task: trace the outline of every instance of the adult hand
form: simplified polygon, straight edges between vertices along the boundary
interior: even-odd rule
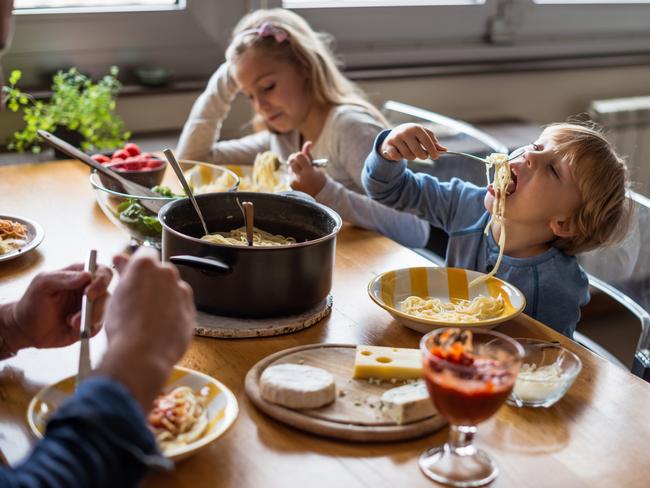
[[[440,154],[448,149],[440,144],[432,131],[418,124],[409,123],[396,126],[383,141],[380,151],[384,158],[391,161],[399,161],[402,159],[410,160],[431,158],[436,160]]]
[[[157,252],[152,249],[141,248],[128,260],[122,256],[115,257],[114,263],[122,276],[108,307],[104,323],[108,339],[107,353],[98,369],[99,373],[111,376],[125,385],[144,409],[148,410],[154,398],[158,395],[171,368],[181,357],[190,343],[196,320],[196,314],[192,291],[188,284],[181,280],[175,266],[160,263]]]
[[[2,328],[2,335],[9,349],[14,352],[27,347],[47,348],[67,346],[79,340],[79,331],[81,320],[81,302],[84,291],[93,303],[91,334],[96,334],[101,327],[101,321],[109,294],[107,289],[112,277],[112,271],[104,266],[98,266],[92,279],[90,273],[83,271],[83,264],[75,264],[58,271],[40,273],[31,282],[22,298],[17,302],[4,305],[0,310],[0,324]]]
[[[322,169],[314,167],[312,163],[311,149],[313,145],[311,141],[306,141],[303,146],[302,151],[291,154],[288,161],[291,172],[290,181],[290,185],[292,189],[303,192],[315,197],[321,191],[325,184],[327,179],[326,173]]]

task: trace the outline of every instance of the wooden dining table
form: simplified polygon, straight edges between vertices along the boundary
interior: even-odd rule
[[[239,403],[239,417],[227,433],[190,458],[177,464],[173,471],[149,475],[144,484],[149,487],[315,488],[320,487],[427,487],[436,485],[420,473],[417,458],[426,448],[443,443],[448,435],[447,427],[415,440],[377,443],[354,442],[330,439],[306,433],[274,420],[255,408],[244,392],[244,376],[255,363],[272,353],[296,346],[318,343],[365,344],[416,348],[422,335],[401,325],[371,301],[366,291],[368,282],[379,273],[394,268],[433,264],[418,254],[378,234],[346,225],[338,235],[331,315],[305,330],[286,335],[252,339],[222,339],[195,337],[180,364],[217,378],[233,391]],[[650,410],[650,385],[606,361],[548,327],[522,314],[496,328],[511,337],[533,337],[559,342],[581,357],[583,370],[565,397],[551,408],[518,408],[505,405],[490,419],[479,426],[476,443],[495,458],[501,472],[492,486],[513,487],[641,487],[650,484],[650,420],[644,417]],[[78,162],[63,161],[0,167],[0,214],[23,216],[42,224],[46,238],[36,250],[16,259],[0,263],[0,300],[17,300],[36,273],[82,261],[90,248],[98,249],[100,262],[109,263],[112,255],[125,251],[129,237],[107,220],[96,203],[88,178],[89,170]],[[0,363],[0,449],[11,466],[24,460],[36,442],[26,425],[26,410],[31,397],[43,387],[76,372],[78,344],[64,348],[44,350],[27,349]],[[101,333],[90,342],[95,365],[105,348],[106,339]]]

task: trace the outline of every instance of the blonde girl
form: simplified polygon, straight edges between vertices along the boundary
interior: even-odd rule
[[[290,11],[282,9],[256,10],[242,18],[234,30],[232,40],[226,52],[226,61],[212,76],[205,91],[196,101],[181,134],[178,149],[180,158],[209,161],[215,164],[252,164],[258,153],[271,150],[290,163],[292,188],[310,194],[318,201],[336,210],[343,219],[355,225],[380,232],[407,246],[424,247],[428,240],[430,224],[410,214],[397,211],[372,200],[364,192],[361,180],[364,159],[371,149],[375,137],[386,125],[382,115],[364,96],[360,89],[339,71],[325,36],[314,32],[304,19]],[[236,95],[240,91],[249,98],[257,116],[267,129],[237,140],[219,141],[220,128]],[[326,158],[330,161],[324,170],[311,166],[311,158]]]

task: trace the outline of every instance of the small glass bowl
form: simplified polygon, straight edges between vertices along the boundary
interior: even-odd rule
[[[157,201],[166,203],[180,197],[163,197],[135,196],[116,191],[104,185],[98,173],[94,172],[90,176],[90,182],[94,190],[96,199],[100,207],[109,220],[121,229],[130,235],[137,245],[145,245],[161,249],[162,229],[156,214],[141,206],[142,201]],[[223,175],[227,175],[224,191],[236,191],[240,181],[238,176],[233,172],[223,167],[216,166],[205,163],[181,160],[180,163],[192,164],[198,175],[201,171],[208,172],[216,179]],[[197,185],[193,177],[188,177],[186,171],[186,176],[191,187]],[[181,192],[180,188],[171,188],[176,192]]]
[[[516,339],[523,346],[525,353],[520,371],[511,394],[507,401],[508,404],[519,407],[550,407],[562,398],[569,389],[582,368],[581,360],[573,353],[559,344],[535,339],[523,339]]]

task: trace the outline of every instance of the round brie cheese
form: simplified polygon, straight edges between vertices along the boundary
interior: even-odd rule
[[[335,400],[335,382],[332,374],[323,369],[305,365],[287,363],[271,366],[265,369],[260,378],[260,385],[261,395],[265,400],[294,409],[317,408],[329,404]]]

